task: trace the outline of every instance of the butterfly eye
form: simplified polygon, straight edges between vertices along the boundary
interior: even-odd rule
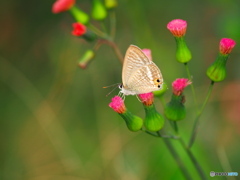
[[[119,88],[122,89],[123,85],[121,84],[120,83]]]

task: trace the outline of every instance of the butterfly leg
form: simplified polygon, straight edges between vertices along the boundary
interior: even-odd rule
[[[141,102],[142,104],[142,102],[139,98],[137,94],[136,96],[140,103]]]

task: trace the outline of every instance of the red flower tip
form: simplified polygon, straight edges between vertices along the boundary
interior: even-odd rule
[[[230,54],[232,50],[236,44],[237,43],[233,40],[228,38],[222,38],[220,41],[219,47],[220,51],[220,53],[225,55]]]
[[[116,112],[120,114],[124,113],[126,110],[126,108],[124,102],[122,98],[118,96],[116,96],[112,98],[112,102],[110,104],[109,102],[109,107],[110,107]]]
[[[52,8],[52,12],[56,14],[62,12],[69,10],[75,3],[75,0],[58,0],[53,4]]]
[[[151,60],[152,60],[151,50],[149,49],[142,49],[142,50],[147,57]]]
[[[173,36],[177,37],[181,37],[185,35],[187,27],[187,22],[181,19],[177,19],[173,20],[167,24],[167,28],[173,35]]]
[[[73,23],[72,25],[74,29],[73,28],[72,35],[78,36],[81,36],[86,33],[87,29],[85,28],[87,27],[82,24],[78,22],[77,23]]]
[[[138,96],[144,105],[148,106],[152,105],[154,100],[154,96],[152,92],[149,93],[141,94],[138,95]]]
[[[180,78],[178,79],[177,79],[172,83],[173,93],[174,94],[177,96],[180,96],[182,93],[185,87],[186,87],[192,83],[190,80],[184,78]]]

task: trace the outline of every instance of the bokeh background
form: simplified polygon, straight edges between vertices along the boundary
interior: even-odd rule
[[[77,66],[78,59],[82,56],[85,51],[93,47],[95,43],[89,43],[80,38],[71,35],[73,19],[68,13],[52,14],[51,10],[54,0],[33,1],[29,0],[9,0],[0,2],[0,151],[0,179],[7,180],[102,180],[144,180],[167,179],[184,179],[174,159],[169,152],[162,140],[140,132],[133,133],[128,130],[124,122],[108,105],[111,99],[119,91],[115,91],[106,98],[106,94],[112,89],[102,89],[103,86],[121,82],[121,66],[112,49],[106,45],[101,46],[94,59],[87,69],[83,70]],[[166,24],[173,19],[181,18],[188,21],[186,40],[193,54],[193,58],[189,64],[199,103],[205,98],[210,81],[205,74],[207,68],[218,54],[218,45],[221,38],[225,37],[235,39],[237,44],[227,63],[228,75],[225,81],[216,84],[210,99],[202,116],[198,136],[192,150],[208,178],[211,171],[220,172],[227,171],[240,172],[240,146],[239,142],[240,132],[240,53],[239,49],[240,35],[240,0],[166,1],[159,1],[119,0],[116,10],[117,21],[116,42],[123,54],[131,43],[143,48],[148,48],[152,50],[153,59],[160,68],[169,87],[165,97],[167,102],[171,95],[171,82],[177,78],[187,77],[184,66],[175,60],[175,40],[166,28]],[[179,123],[180,132],[187,143],[193,123],[194,111],[191,91],[188,87],[185,93],[187,100],[187,118]],[[143,108],[135,96],[126,97],[125,103],[132,112],[144,118]],[[172,140],[174,145],[186,165],[189,172],[195,179],[199,178],[189,159],[177,141]],[[91,12],[91,0],[78,0],[77,5],[87,12]],[[156,98],[156,107],[162,112],[161,102]],[[167,124],[166,131],[172,133]],[[224,176],[222,179],[231,179]],[[94,24],[99,27],[99,23]]]

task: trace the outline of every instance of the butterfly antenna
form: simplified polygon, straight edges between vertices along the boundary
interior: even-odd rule
[[[120,85],[120,83],[117,83],[112,85],[106,86],[102,87],[104,88],[108,88],[113,86]]]
[[[118,84],[114,84],[109,86],[102,87],[105,88],[106,88],[110,87],[115,86],[106,96],[106,97],[112,93],[120,84],[121,83],[116,83]]]

